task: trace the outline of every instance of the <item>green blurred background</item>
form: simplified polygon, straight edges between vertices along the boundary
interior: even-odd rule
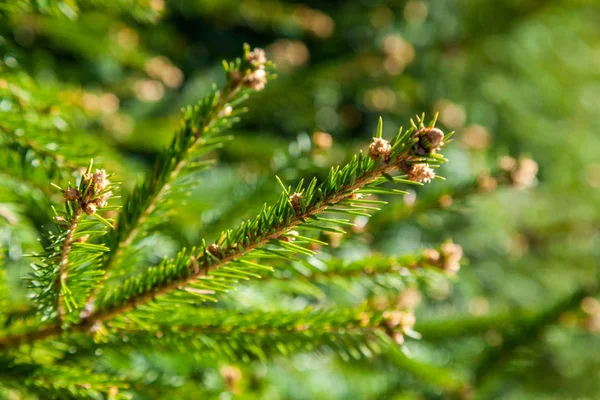
[[[36,104],[0,99],[0,111],[25,118],[28,107],[48,108],[48,126],[68,143],[70,135],[85,133],[94,159],[112,169],[129,188],[169,141],[177,125],[181,107],[199,100],[214,82],[223,82],[220,61],[238,56],[244,42],[264,49],[277,66],[278,77],[248,103],[249,111],[234,131],[235,139],[215,155],[219,164],[202,175],[202,182],[157,233],[146,240],[146,258],[155,261],[257,213],[264,202],[277,198],[276,174],[288,182],[323,173],[369,143],[380,115],[388,137],[417,113],[438,114],[441,129],[457,131],[455,142],[443,150],[449,161],[439,172],[448,179],[395,201],[347,239],[330,238],[335,244],[320,257],[356,259],[372,253],[399,254],[433,246],[450,238],[463,247],[466,260],[453,285],[434,283],[416,311],[424,339],[408,341],[406,348],[421,361],[449,369],[462,376],[473,376],[484,354],[506,345],[503,334],[520,324],[519,314],[544,310],[595,278],[600,256],[600,32],[600,2],[593,0],[379,0],[319,1],[150,0],[143,6],[132,0],[90,1],[6,1],[0,1],[0,89],[7,81],[2,74],[21,80]],[[308,399],[398,399],[447,398],[445,392],[414,379],[400,364],[380,359],[346,362],[329,353],[282,358],[268,363],[225,367],[182,357],[171,358],[142,352],[128,355],[108,354],[106,363],[93,368],[121,368],[140,384],[153,389],[138,397]],[[583,311],[577,303],[549,326],[507,350],[508,360],[486,374],[480,398],[525,399],[600,399],[600,305],[588,299]],[[368,297],[388,296],[389,286],[347,286],[341,283],[318,294],[290,295],[276,285],[242,287],[223,301],[226,307],[271,310],[302,309],[307,306],[355,306]],[[533,186],[520,189],[486,179],[506,157],[531,157],[540,166]],[[3,242],[11,244],[11,275],[15,281],[27,274],[27,263],[19,254],[35,248],[34,222],[29,229],[17,232],[2,228]],[[241,381],[233,391],[223,367],[239,371]],[[15,291],[15,302],[24,301],[23,291]]]

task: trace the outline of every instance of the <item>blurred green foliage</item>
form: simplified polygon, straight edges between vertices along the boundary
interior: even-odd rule
[[[452,287],[441,280],[428,285],[416,313],[422,340],[408,339],[403,353],[396,348],[378,357],[348,361],[331,352],[304,353],[260,363],[239,363],[185,354],[166,354],[157,349],[131,347],[127,353],[91,343],[65,356],[65,364],[127,377],[134,398],[389,399],[448,398],[452,395],[485,399],[592,399],[600,397],[600,310],[587,289],[596,286],[600,253],[600,124],[600,2],[593,0],[375,0],[330,1],[184,0],[112,1],[0,0],[0,129],[10,131],[34,126],[45,132],[39,151],[82,144],[78,157],[56,166],[56,179],[69,179],[66,162],[84,167],[90,154],[130,188],[176,131],[181,106],[198,101],[220,77],[220,60],[236,56],[244,42],[264,48],[277,65],[278,77],[257,95],[234,134],[236,139],[217,152],[218,166],[203,173],[202,182],[144,243],[142,256],[151,264],[257,213],[264,202],[275,200],[279,190],[273,174],[288,182],[320,175],[368,143],[380,114],[390,132],[419,112],[437,113],[443,130],[456,130],[456,142],[443,151],[451,161],[439,171],[448,181],[416,190],[375,215],[373,219],[343,239],[331,237],[332,246],[319,258],[354,260],[375,254],[414,253],[450,238],[463,247],[466,261]],[[6,271],[10,301],[28,313],[24,278],[30,266],[22,254],[39,250],[36,232],[49,223],[31,202],[53,202],[46,182],[10,189],[19,176],[14,159],[2,159],[0,174],[0,246],[7,249]],[[214,307],[236,312],[252,309],[264,312],[297,313],[307,307],[357,307],[369,299],[384,302],[406,287],[398,283],[339,280],[323,287],[289,287],[276,280],[242,285]],[[530,156],[540,167],[533,187],[516,188],[515,182],[494,180],[499,162],[510,163],[509,157]],[[95,363],[77,356],[86,351],[105,356]],[[19,398],[10,388],[0,388],[0,397]],[[473,387],[456,392],[467,381]],[[0,379],[7,371],[0,365]]]

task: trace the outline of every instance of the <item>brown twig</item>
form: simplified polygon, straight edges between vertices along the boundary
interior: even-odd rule
[[[63,243],[59,261],[59,269],[57,278],[55,284],[56,291],[58,295],[57,300],[57,311],[59,320],[64,320],[65,308],[63,299],[63,295],[61,292],[61,288],[67,281],[69,272],[68,268],[69,264],[69,257],[74,239],[76,229],[83,213],[83,209],[79,206],[74,212],[72,217],[69,222],[69,225],[67,229],[67,234]]]

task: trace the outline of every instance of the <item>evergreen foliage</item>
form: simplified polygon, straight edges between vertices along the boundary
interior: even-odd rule
[[[598,96],[589,87],[598,75],[593,56],[569,43],[576,37],[587,50],[600,51],[594,3],[484,1],[319,2],[176,0],[19,0],[0,2],[0,399],[119,399],[190,398],[390,399],[595,398],[600,391],[596,378],[600,313],[597,263],[600,214],[597,207],[598,165],[592,158],[600,145],[591,128],[597,120],[588,110]],[[577,89],[577,105],[565,102],[563,92]],[[573,206],[568,190],[583,197],[581,209]],[[571,51],[580,63],[564,61]]]

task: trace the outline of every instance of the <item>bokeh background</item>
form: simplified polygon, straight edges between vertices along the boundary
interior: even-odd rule
[[[0,117],[44,124],[65,140],[83,134],[87,142],[81,160],[92,154],[130,188],[174,134],[182,106],[199,101],[214,82],[224,82],[220,61],[238,56],[243,43],[264,48],[277,66],[278,77],[248,103],[249,110],[234,130],[235,139],[215,154],[217,166],[203,173],[200,184],[157,233],[146,239],[145,257],[152,263],[257,213],[264,202],[274,200],[279,192],[274,174],[289,182],[323,173],[369,143],[380,115],[388,137],[415,115],[439,113],[439,128],[456,131],[456,141],[443,150],[449,161],[439,172],[448,179],[401,197],[345,238],[329,237],[332,247],[320,256],[357,259],[372,253],[397,254],[416,252],[451,238],[465,249],[464,263],[454,282],[442,281],[429,285],[416,312],[423,340],[409,340],[405,347],[418,361],[450,370],[465,378],[482,375],[479,397],[493,399],[600,399],[600,303],[591,297],[576,301],[513,343],[507,335],[534,314],[544,311],[595,280],[600,257],[600,6],[597,0],[352,0],[348,1],[168,0],[98,2],[97,1],[0,1],[0,90],[8,86],[2,73],[20,81],[23,92],[0,97]],[[253,364],[232,365],[149,353],[111,354],[108,349],[104,363],[93,368],[119,368],[147,389],[137,397],[308,399],[401,399],[448,398],[444,389],[415,378],[403,361],[381,358],[346,361],[332,353],[306,354]],[[388,301],[390,284],[339,284],[290,295],[282,285],[243,286],[222,301],[230,309],[299,310],[308,306],[356,306],[368,298]],[[21,278],[27,275],[28,263],[21,255],[36,248],[36,216],[27,229],[12,230],[0,224],[0,240],[11,248],[7,272],[15,288],[13,301],[26,304]],[[537,179],[520,186],[492,178],[513,159],[527,157],[538,163]],[[497,350],[507,357],[487,370],[482,359]],[[45,113],[30,115],[26,110],[34,106]]]

